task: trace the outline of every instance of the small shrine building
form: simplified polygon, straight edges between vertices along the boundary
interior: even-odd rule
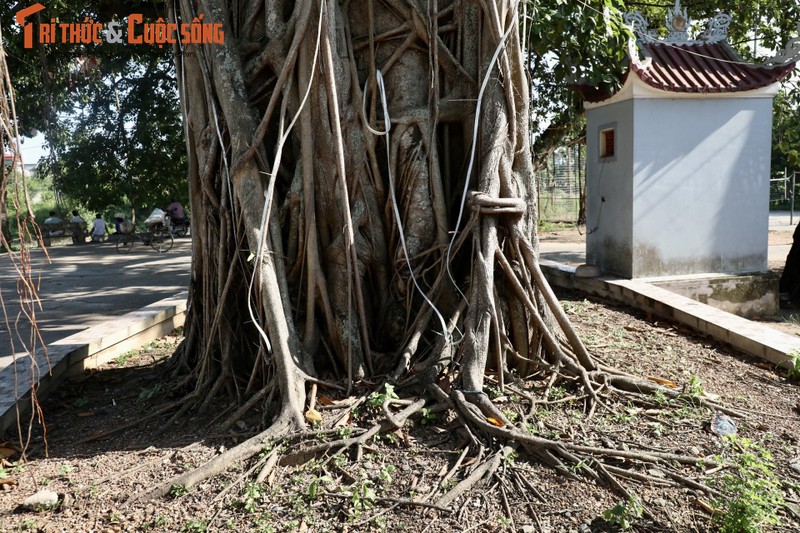
[[[605,273],[627,278],[638,278],[708,273],[743,274],[767,272],[769,188],[773,97],[800,57],[800,39],[794,39],[781,54],[761,64],[748,63],[739,56],[726,40],[731,17],[721,13],[710,20],[705,31],[691,39],[689,17],[678,0],[667,16],[668,35],[661,40],[638,12],[626,15],[626,21],[633,26],[637,41],[629,43],[629,67],[621,87],[615,94],[586,97],[587,137],[587,236],[586,247],[587,261]]]

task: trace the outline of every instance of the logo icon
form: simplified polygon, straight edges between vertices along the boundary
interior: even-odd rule
[[[33,25],[30,23],[24,25],[24,22],[27,17],[45,9],[45,6],[40,3],[37,3],[23,9],[16,13],[16,21],[18,25],[23,26],[24,34],[24,48],[33,48]]]

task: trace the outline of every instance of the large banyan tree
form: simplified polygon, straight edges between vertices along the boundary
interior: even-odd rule
[[[693,463],[699,459],[651,452],[598,449],[545,439],[515,428],[484,392],[487,378],[501,388],[511,379],[539,374],[547,382],[564,375],[577,384],[588,416],[604,402],[597,394],[601,388],[652,390],[656,386],[596,365],[571,327],[539,268],[535,226],[536,212],[529,132],[529,82],[520,45],[520,6],[514,0],[330,0],[239,2],[182,0],[170,15],[186,22],[198,17],[223,23],[224,43],[178,46],[176,56],[188,151],[194,252],[185,340],[173,363],[188,391],[184,408],[205,408],[218,399],[230,399],[229,424],[257,406],[263,411],[263,432],[177,481],[189,485],[261,450],[269,440],[305,433],[321,422],[313,403],[319,386],[358,397],[381,391],[383,422],[326,448],[350,446],[386,429],[399,426],[425,406],[455,410],[473,438],[488,435],[515,442],[556,468],[579,462],[581,456],[607,454],[656,461],[666,459]],[[412,402],[394,402],[399,390],[420,398]]]

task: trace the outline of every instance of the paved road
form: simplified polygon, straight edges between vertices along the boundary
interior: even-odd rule
[[[570,265],[579,265],[585,263],[585,235],[580,235],[576,230],[574,242],[553,242],[541,241],[540,246],[540,258]],[[792,215],[789,211],[770,211],[769,228],[770,232],[776,231],[781,232],[792,232],[800,221],[800,212],[796,212]],[[770,244],[768,248],[768,261],[770,265],[784,262],[792,244]]]
[[[36,249],[31,252],[31,263],[39,285],[38,292],[42,307],[36,310],[36,319],[46,344],[81,331],[115,316],[124,314],[185,290],[188,285],[191,259],[191,241],[187,238],[176,240],[172,250],[164,254],[157,253],[152,248],[139,245],[126,255],[117,254],[113,243],[55,247],[49,249],[51,263],[47,262],[42,250]],[[26,353],[19,339],[24,338],[28,342],[30,327],[23,316],[19,316],[21,308],[17,288],[17,273],[10,257],[5,253],[0,258],[0,290],[9,323],[0,323],[0,366],[14,353]]]

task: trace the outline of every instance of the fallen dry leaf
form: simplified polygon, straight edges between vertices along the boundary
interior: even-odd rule
[[[94,439],[102,437],[106,435],[106,431],[104,430],[95,430],[90,432],[89,432],[86,437],[88,439]]]
[[[310,409],[305,412],[305,416],[306,420],[310,423],[317,423],[322,422],[322,416],[316,409]]]
[[[661,378],[648,376],[648,378],[647,379],[656,383],[672,388],[677,388],[677,384],[669,380]]]
[[[0,458],[4,459],[5,458],[10,457],[18,452],[15,449],[3,447],[1,448],[0,449]]]
[[[0,487],[5,486],[13,486],[17,484],[17,481],[13,478],[0,478]]]
[[[505,425],[503,422],[495,418],[491,417],[487,417],[487,420],[489,423],[498,427],[504,427]]]

